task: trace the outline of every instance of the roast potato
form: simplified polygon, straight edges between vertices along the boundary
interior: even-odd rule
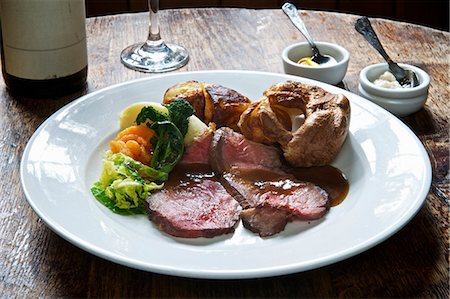
[[[190,81],[182,82],[175,85],[167,89],[164,95],[163,103],[168,104],[174,100],[178,98],[182,98],[189,102],[195,111],[195,115],[207,124],[211,121],[212,117],[212,107],[205,107],[205,102],[207,102],[205,99],[204,84],[193,80]],[[205,115],[205,108],[206,110],[206,118]]]
[[[186,100],[191,104],[195,111],[195,115],[207,124],[211,122],[215,123],[216,127],[221,127],[226,126],[238,131],[237,123],[243,111],[245,111],[250,104],[251,100],[234,90],[223,86],[204,83],[191,80],[179,83],[169,88],[164,95],[164,103],[167,104],[178,98],[182,98]]]

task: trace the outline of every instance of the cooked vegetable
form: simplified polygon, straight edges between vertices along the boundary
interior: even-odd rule
[[[185,146],[188,146],[193,143],[194,139],[204,134],[209,128],[208,126],[197,117],[193,115],[188,118],[189,123],[188,128],[188,130],[184,138],[184,142]]]
[[[150,128],[154,130],[156,134],[150,141],[153,147],[153,154],[151,162],[151,166],[159,170],[169,173],[181,158],[184,152],[184,136],[188,130],[188,118],[195,112],[189,103],[182,99],[178,99],[166,106],[169,112],[168,116],[158,111],[152,107],[144,107],[138,115],[136,121],[137,125],[144,123]]]
[[[140,102],[128,106],[120,113],[119,118],[120,126],[120,130],[123,130],[133,125],[136,125],[136,119],[138,115],[143,108],[148,106],[152,107],[156,110],[166,115],[169,115],[168,109],[160,103],[152,102]],[[194,139],[198,136],[202,135],[209,127],[197,117],[193,115],[188,118],[188,130],[184,138],[184,142],[185,146],[190,145]]]
[[[195,112],[191,105],[187,101],[183,100],[176,100],[172,102],[167,106],[169,113],[169,120],[174,123],[184,137],[188,130],[188,118]]]
[[[136,118],[136,122],[138,125],[144,123],[146,123],[150,119],[150,123],[168,120],[168,115],[165,114],[155,109],[154,107],[150,106],[145,106],[147,107],[143,107],[139,113]]]
[[[136,118],[142,109],[142,108],[150,106],[154,108],[156,110],[164,114],[168,115],[168,111],[166,107],[159,103],[153,102],[139,102],[130,105],[125,108],[119,115],[119,120],[120,128],[119,128],[121,131],[131,126],[136,125]]]
[[[207,94],[204,89],[204,83],[192,80],[184,82],[181,82],[172,86],[165,92],[164,97],[163,103],[168,104],[178,98],[182,98],[189,102],[195,111],[195,115],[200,119],[207,124],[212,121],[214,107],[211,99],[207,99]]]
[[[152,190],[163,188],[162,182],[167,180],[169,174],[181,158],[184,152],[184,137],[188,131],[189,123],[188,119],[195,112],[186,100],[177,100],[167,106],[167,115],[151,105],[142,107],[134,122],[138,125],[133,125],[121,131],[115,140],[110,142],[111,152],[103,161],[103,170],[99,181],[95,183],[91,190],[96,199],[114,212],[122,215],[139,214],[145,214],[145,200]],[[122,119],[130,123],[129,116],[136,113],[136,108],[133,106],[124,110],[126,113],[121,115]]]
[[[156,170],[141,163],[121,153],[117,153],[109,156],[103,159],[103,167],[99,182],[95,183],[91,190],[96,199],[115,213],[124,215],[139,214],[145,214],[145,199],[150,193],[153,190],[161,189],[164,185],[155,183],[155,181],[160,182],[167,180],[168,176],[166,172]]]
[[[146,165],[150,165],[151,157],[152,157],[151,153],[152,147],[150,141],[151,138],[155,135],[155,131],[151,129],[145,125],[141,124],[142,125],[131,126],[125,129],[119,133],[115,140],[110,142],[110,146],[112,153],[122,153]]]
[[[251,100],[234,90],[224,86],[210,84],[192,80],[178,83],[167,89],[165,93],[163,102],[166,104],[172,103],[174,100],[182,98],[189,102],[195,110],[195,115],[205,123],[208,124],[212,121],[218,127],[226,126],[231,128],[236,131],[240,131],[237,125],[241,114],[250,106]]]
[[[184,147],[183,136],[175,124],[169,121],[162,121],[160,122],[156,122],[150,126],[151,128],[156,131],[158,137],[154,137],[151,141],[154,149],[151,166],[161,171],[168,173],[172,170],[181,158],[184,152]]]

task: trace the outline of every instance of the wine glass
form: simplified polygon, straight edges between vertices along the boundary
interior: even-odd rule
[[[188,62],[189,58],[188,52],[181,46],[171,43],[166,43],[161,39],[158,18],[159,0],[148,0],[148,3],[150,15],[150,22],[148,38],[144,43],[139,43],[126,47],[121,53],[121,62],[127,67],[138,71],[147,72],[162,72],[171,71],[182,67]]]

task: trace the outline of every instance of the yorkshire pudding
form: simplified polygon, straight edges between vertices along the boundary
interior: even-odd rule
[[[251,105],[242,115],[238,124],[243,135],[254,141],[269,144],[279,144],[283,150],[284,156],[291,165],[298,167],[304,167],[317,166],[329,164],[334,160],[341,148],[347,135],[350,121],[350,105],[348,99],[343,94],[332,94],[319,87],[306,85],[299,82],[287,81],[270,86],[264,93],[264,98],[260,101]]]
[[[247,109],[251,102],[248,98],[234,90],[220,85],[213,85],[192,80],[179,83],[169,88],[165,93],[163,102],[167,104],[178,98],[182,98],[186,100],[191,104],[195,111],[195,115],[207,124],[213,121],[217,127],[221,127],[226,126],[231,128],[236,131],[239,131],[237,124],[243,111]]]

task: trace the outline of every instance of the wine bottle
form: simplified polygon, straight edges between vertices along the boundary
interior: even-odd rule
[[[0,36],[1,44],[2,72],[5,83],[10,93],[35,97],[51,97],[70,93],[85,87],[88,67],[87,58],[86,29],[85,21],[86,17],[84,0],[0,0]]]

